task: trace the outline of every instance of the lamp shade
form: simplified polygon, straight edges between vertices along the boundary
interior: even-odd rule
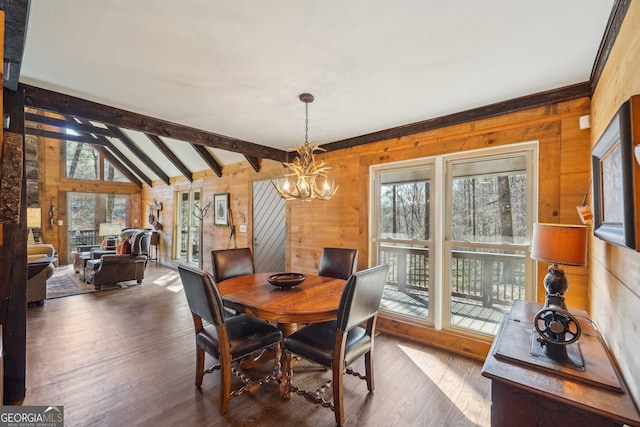
[[[27,208],[27,227],[30,228],[40,228],[41,226],[41,208]]]
[[[587,226],[581,225],[551,224],[536,223],[533,226],[533,237],[531,247],[531,258],[540,261],[544,261],[549,263],[576,266],[584,266],[587,262],[587,242],[588,230]]]
[[[122,228],[119,224],[111,223],[101,223],[99,226],[99,230],[98,235],[101,236],[119,236],[122,232]]]

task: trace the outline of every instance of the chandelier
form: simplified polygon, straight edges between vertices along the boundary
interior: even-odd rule
[[[288,170],[284,175],[284,179],[272,182],[279,196],[286,200],[300,200],[309,201],[315,199],[327,200],[331,199],[336,192],[337,188],[333,179],[329,179],[327,172],[330,168],[323,160],[315,161],[314,152],[319,151],[326,151],[315,143],[308,143],[308,104],[314,100],[313,94],[304,93],[298,96],[300,100],[305,103],[305,142],[304,146],[297,146],[295,149],[298,155],[294,161],[290,163],[284,161],[283,164]]]

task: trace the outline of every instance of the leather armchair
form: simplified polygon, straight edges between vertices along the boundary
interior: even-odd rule
[[[46,263],[42,262],[38,264],[37,259],[48,258],[55,259],[55,249],[53,245],[49,244],[36,244],[32,245],[27,245],[27,257],[28,263],[27,286],[27,303],[35,303],[39,305],[43,304],[46,297],[47,280],[54,274],[57,261]]]
[[[121,240],[128,240],[131,245],[131,253],[127,254],[119,254],[109,253],[101,255],[99,259],[92,259],[87,261],[85,269],[85,281],[90,284],[94,285],[97,290],[101,289],[102,285],[111,284],[116,284],[119,282],[135,280],[141,284],[148,261],[151,235],[151,230],[135,229],[130,229],[123,232],[121,236]]]

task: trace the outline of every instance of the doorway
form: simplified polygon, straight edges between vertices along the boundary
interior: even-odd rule
[[[254,264],[256,272],[283,272],[285,268],[285,247],[286,227],[285,200],[279,197],[273,187],[270,180],[253,181],[253,250]]]

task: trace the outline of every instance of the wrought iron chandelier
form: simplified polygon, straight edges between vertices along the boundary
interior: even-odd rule
[[[314,155],[314,151],[326,151],[315,143],[308,143],[308,104],[314,100],[313,94],[304,93],[298,96],[300,100],[305,103],[305,142],[304,146],[298,146],[294,149],[298,152],[298,157],[291,163],[283,162],[283,164],[288,170],[283,179],[272,182],[279,196],[286,200],[300,200],[309,201],[315,199],[327,200],[331,199],[336,192],[337,188],[333,179],[329,179],[327,172],[330,168],[322,160],[316,161]]]

